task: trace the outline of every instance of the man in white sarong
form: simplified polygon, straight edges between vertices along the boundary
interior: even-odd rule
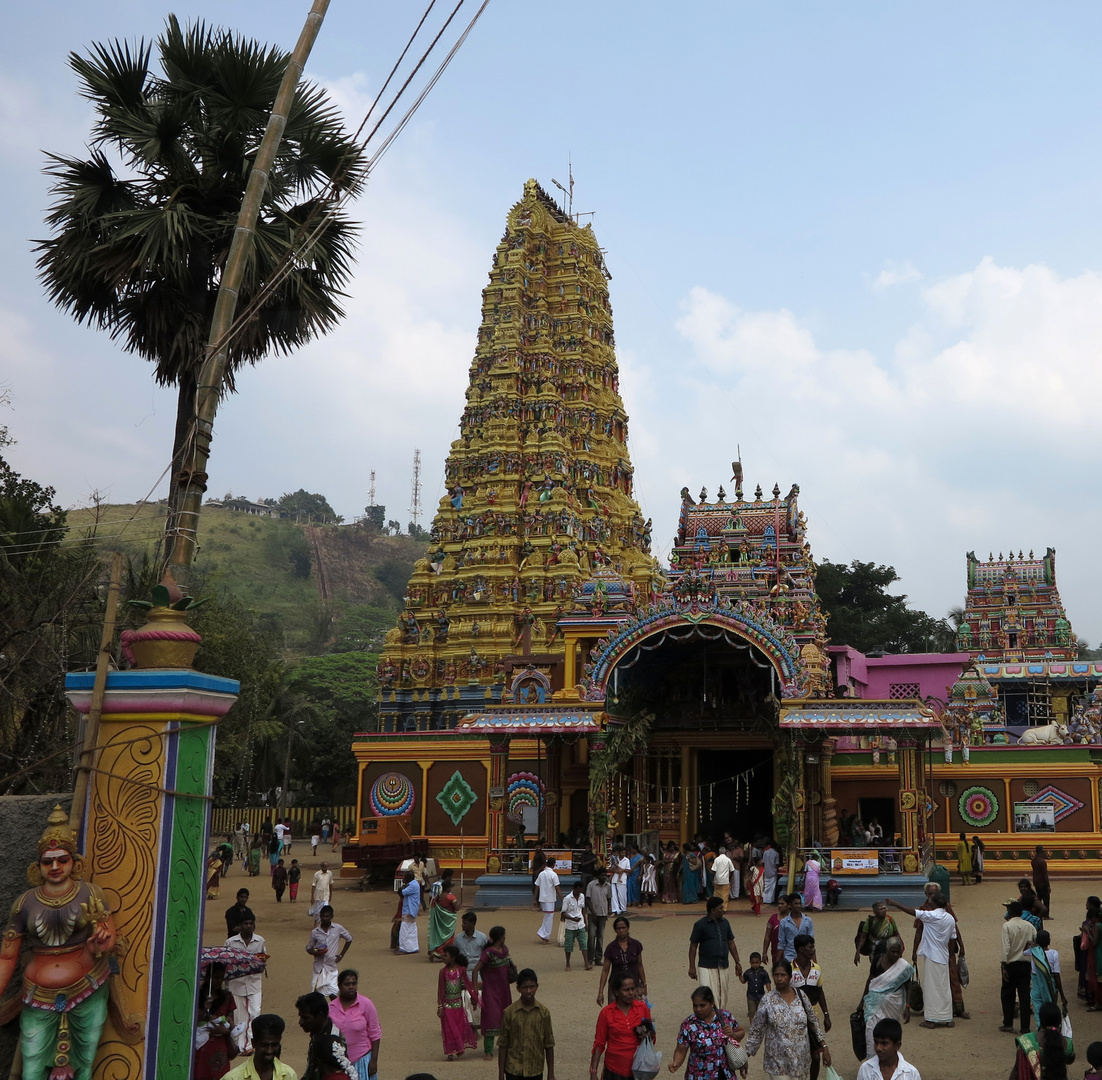
[[[407,870],[403,876],[403,887],[401,891],[402,903],[402,913],[398,941],[398,949],[401,954],[419,953],[419,943],[417,919],[421,904],[421,889],[412,872]]]
[[[622,913],[627,910],[627,883],[630,870],[630,860],[625,856],[623,844],[619,844],[613,847],[610,861],[612,910],[613,916]]]
[[[949,942],[956,938],[956,921],[946,909],[946,900],[943,894],[937,893],[929,901],[931,910],[913,909],[889,899],[886,903],[919,920],[924,928],[917,955],[922,957],[921,980],[924,1004],[924,1019],[919,1026],[926,1028],[954,1027],[949,970]]]

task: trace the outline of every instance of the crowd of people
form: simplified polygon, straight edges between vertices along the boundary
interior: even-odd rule
[[[657,1031],[650,1003],[644,943],[632,930],[632,909],[646,905],[651,894],[663,901],[704,903],[704,913],[687,927],[687,972],[694,988],[666,1065],[672,1074],[685,1068],[686,1080],[733,1080],[757,1054],[770,1080],[815,1080],[832,1065],[829,965],[819,963],[813,918],[824,906],[815,854],[806,860],[801,891],[777,893],[782,868],[776,844],[741,845],[729,837],[714,847],[705,841],[663,853],[662,862],[629,846],[613,845],[606,865],[587,851],[565,889],[554,859],[537,846],[532,859],[536,947],[558,945],[567,971],[578,958],[586,971],[598,969],[591,1080],[622,1080],[655,1075]],[[422,862],[405,872],[397,898],[392,945],[398,954],[415,954],[440,963],[436,1002],[443,1056],[451,1062],[480,1047],[485,1060],[497,1060],[499,1080],[556,1078],[551,1011],[537,999],[539,981],[534,968],[514,963],[502,925],[479,930],[477,911],[462,910],[448,869],[431,881]],[[902,1051],[904,1027],[915,1013],[922,1029],[947,1030],[970,1018],[963,999],[969,980],[963,932],[940,870],[915,908],[890,898],[877,902],[855,928],[853,962],[866,975],[858,1009],[849,1017],[853,1049],[861,1059],[857,1080],[922,1080]],[[1000,930],[1000,1031],[1015,1035],[1010,1080],[1065,1080],[1074,1057],[1063,968],[1049,930],[1051,890],[1043,848],[1038,847],[1031,870],[1004,906]],[[334,919],[332,872],[324,862],[311,879],[309,912],[315,921],[304,946],[313,963],[311,990],[296,1001],[300,1028],[310,1036],[306,1080],[368,1080],[377,1076],[382,1033],[374,1004],[359,992],[359,973],[342,967],[354,935]],[[257,957],[261,967],[229,976],[217,963],[205,971],[196,1035],[195,1080],[296,1080],[279,1056],[284,1020],[261,1011],[262,963],[268,957],[244,888],[226,914],[226,948]],[[1102,1011],[1102,898],[1090,896],[1074,942],[1075,994],[1086,1011]],[[748,894],[753,912],[770,906],[760,947],[744,955],[727,915],[737,897]],[[771,901],[754,891],[768,851],[777,852]],[[966,841],[967,860],[957,861],[962,884],[972,884],[983,870]],[[1102,1078],[1102,1042],[1087,1047],[1088,1080]],[[250,1069],[230,1067],[238,1053],[249,1055]],[[418,927],[426,921],[428,942],[422,949]]]

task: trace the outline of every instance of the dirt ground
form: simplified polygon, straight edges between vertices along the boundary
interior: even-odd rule
[[[435,1009],[439,965],[426,961],[427,916],[419,920],[421,956],[394,956],[389,950],[389,931],[396,898],[385,890],[359,892],[352,881],[338,880],[333,902],[337,918],[355,937],[344,965],[359,969],[361,991],[375,1002],[383,1029],[380,1080],[400,1080],[414,1072],[429,1072],[440,1080],[496,1080],[498,1066],[482,1059],[481,1048],[450,1064],[444,1060]],[[958,1020],[955,1029],[923,1030],[914,1019],[904,1029],[903,1055],[917,1066],[925,1080],[1005,1080],[1013,1063],[1013,1036],[999,1032],[999,930],[1003,902],[1016,891],[1011,881],[988,879],[978,886],[952,888],[952,902],[961,922],[972,981],[964,993],[971,1020]],[[308,846],[299,844],[293,852],[305,869],[298,904],[276,903],[266,871],[252,880],[236,866],[223,881],[219,898],[207,902],[205,944],[224,943],[224,915],[238,888],[246,887],[270,956],[262,1010],[282,1014],[289,1026],[283,1041],[283,1059],[301,1075],[305,1064],[306,1038],[297,1026],[294,1000],[310,989],[311,959],[304,951],[313,920],[307,916],[310,878],[322,860],[310,860]],[[551,1010],[556,1036],[557,1080],[586,1080],[597,1011],[598,968],[586,973],[576,952],[572,972],[565,972],[563,951],[536,938],[540,915],[529,909],[476,910],[481,931],[499,923],[507,928],[506,942],[518,967],[533,967],[541,977],[538,999]],[[648,987],[665,1065],[672,1056],[679,1024],[691,1012],[689,995],[696,984],[688,978],[687,949],[692,920],[703,915],[703,906],[657,905],[632,916],[632,934],[644,944]],[[814,915],[818,957],[835,1025],[828,1041],[843,1080],[853,1080],[859,1067],[850,1047],[848,1018],[863,988],[866,968],[853,965],[853,937],[862,913],[831,911]],[[1101,890],[1094,881],[1057,881],[1052,904],[1057,917],[1046,923],[1061,957],[1079,1057],[1068,1076],[1083,1075],[1086,1045],[1102,1038],[1102,1014],[1088,1013],[1076,1000],[1071,941],[1081,922],[1085,896]],[[743,962],[762,944],[766,916],[755,917],[742,898],[729,915]],[[755,1080],[764,1076],[760,1054],[751,1060],[749,1076]],[[909,959],[913,934],[904,915],[906,951]],[[476,890],[468,880],[463,900],[470,907]],[[735,1017],[744,1017],[742,992],[735,997]]]

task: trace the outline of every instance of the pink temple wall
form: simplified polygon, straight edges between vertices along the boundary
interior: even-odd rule
[[[849,697],[861,699],[888,699],[899,695],[899,689],[908,684],[917,684],[919,698],[934,697],[946,702],[951,687],[969,662],[969,653],[921,653],[870,657],[848,646],[827,646],[837,685],[850,687]]]

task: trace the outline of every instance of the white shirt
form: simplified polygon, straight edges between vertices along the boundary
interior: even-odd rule
[[[916,910],[915,916],[923,925],[923,932],[917,955],[926,957],[934,963],[949,964],[949,954],[948,949],[949,941],[957,937],[956,922],[952,915],[944,908],[936,908],[931,910]]]
[[[538,898],[540,903],[554,903],[557,899],[557,890],[560,882],[557,874],[551,867],[545,867],[537,877],[536,884],[538,891]]]
[[[240,997],[244,997],[261,993],[263,971],[226,981],[226,986],[233,995]],[[266,952],[265,942],[262,937],[254,933],[247,943],[239,933],[225,940],[225,947],[254,955]]]
[[[276,836],[281,842],[285,831],[285,826],[281,823],[275,825],[274,830]]]
[[[312,881],[315,902],[328,903],[330,899],[330,890],[333,878],[332,871],[324,871],[318,870],[314,875]]]
[[[891,1080],[922,1080],[919,1071],[910,1063],[905,1060],[901,1052],[897,1053],[898,1063],[892,1074]],[[884,1080],[878,1057],[874,1056],[861,1064],[856,1080]],[[927,930],[923,930],[923,938]]]
[[[566,928],[573,930],[582,929],[584,925],[585,903],[585,897],[576,897],[572,892],[563,899],[561,908]]]
[[[712,866],[715,885],[725,885],[730,883],[731,875],[735,868],[731,859],[726,854],[719,854],[714,860]]]
[[[622,857],[618,859],[614,857],[611,861],[612,874],[610,882],[614,885],[625,885],[628,879],[630,868],[630,860],[626,857]]]
[[[1056,975],[1061,973],[1058,950],[1052,949],[1044,950],[1045,957],[1048,963],[1051,974]],[[1031,970],[1034,974],[1038,973],[1036,961],[1031,958]]]

